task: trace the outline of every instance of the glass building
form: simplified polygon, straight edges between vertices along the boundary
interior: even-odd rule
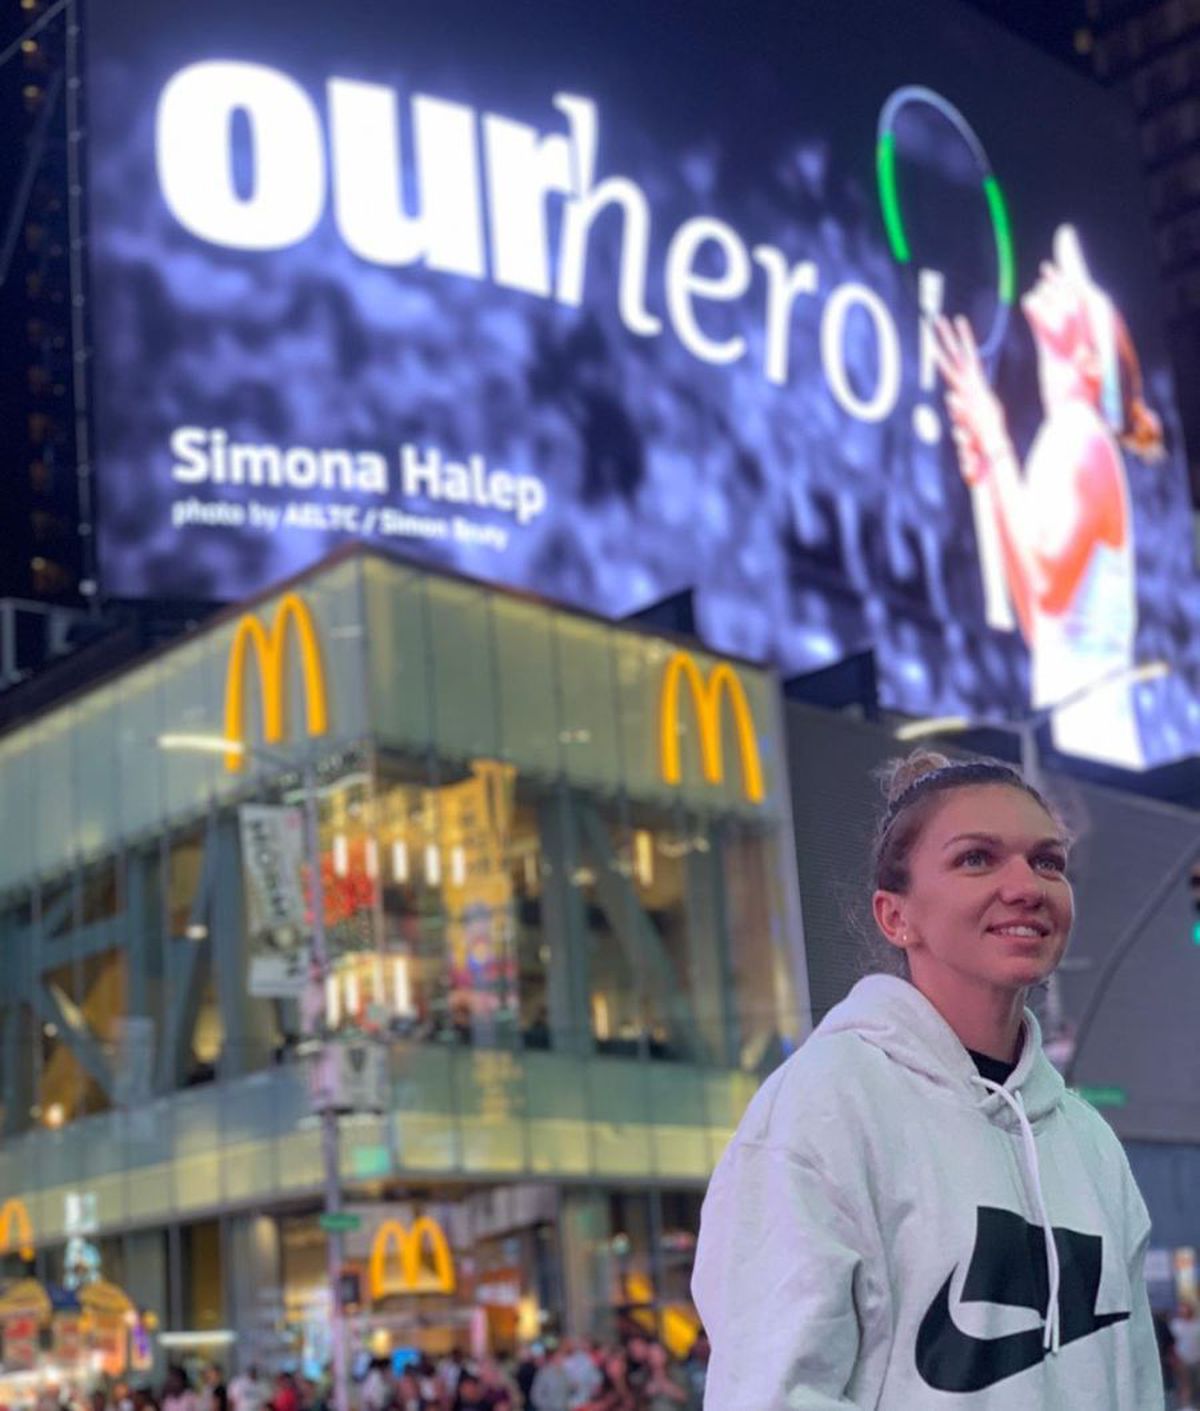
[[[33,1228],[38,1274],[53,1284],[90,1259],[170,1334],[220,1341],[235,1329],[242,1359],[320,1361],[328,1323],[319,1132],[306,1081],[306,1018],[297,999],[261,993],[279,935],[249,926],[243,828],[249,806],[300,806],[315,769],[325,930],[334,960],[322,1018],[335,1033],[387,1052],[383,1110],[352,1110],[340,1122],[345,1201],[361,1222],[346,1243],[362,1291],[354,1335],[362,1345],[505,1345],[548,1326],[602,1334],[621,1315],[687,1333],[687,1283],[703,1185],[752,1092],[809,1023],[778,685],[765,671],[713,659],[687,645],[353,550],[0,738],[0,1124],[0,1193],[23,1201]],[[387,1241],[427,1216],[445,1236],[453,1277],[416,1252],[407,1276],[383,1276]],[[163,735],[241,736],[245,755],[162,749]],[[8,1273],[18,1265],[14,1239],[0,1226]]]

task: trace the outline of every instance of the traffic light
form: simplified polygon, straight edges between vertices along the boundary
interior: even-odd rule
[[[1192,940],[1195,945],[1200,946],[1200,862],[1196,862],[1191,869],[1189,881],[1192,903],[1193,916],[1192,921]]]

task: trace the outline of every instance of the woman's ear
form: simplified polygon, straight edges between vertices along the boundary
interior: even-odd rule
[[[875,922],[880,932],[888,943],[904,950],[910,942],[909,930],[905,916],[905,898],[901,894],[883,890],[876,890],[872,900],[872,909]]]

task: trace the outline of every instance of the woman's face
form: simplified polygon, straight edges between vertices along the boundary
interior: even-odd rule
[[[1073,892],[1066,875],[1067,846],[1054,819],[1024,790],[1003,784],[986,784],[953,790],[930,817],[911,852],[909,892],[896,897],[897,935],[905,945],[914,984],[931,992],[964,986],[1014,992],[1040,982],[1055,970],[1066,947],[1074,917]]]

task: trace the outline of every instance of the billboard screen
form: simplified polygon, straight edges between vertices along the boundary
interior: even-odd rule
[[[89,13],[91,272],[101,572],[108,595],[237,598],[284,578],[352,538],[617,617],[689,587],[708,644],[800,672],[875,646],[887,705],[914,714],[1019,715],[1070,697],[1055,723],[1060,748],[1138,768],[1200,747],[1200,713],[1182,659],[1198,600],[1184,471],[1133,136],[1110,98],[946,0],[724,3],[429,0],[264,1],[96,0]],[[1132,666],[1166,657],[1170,678],[1133,685]]]

